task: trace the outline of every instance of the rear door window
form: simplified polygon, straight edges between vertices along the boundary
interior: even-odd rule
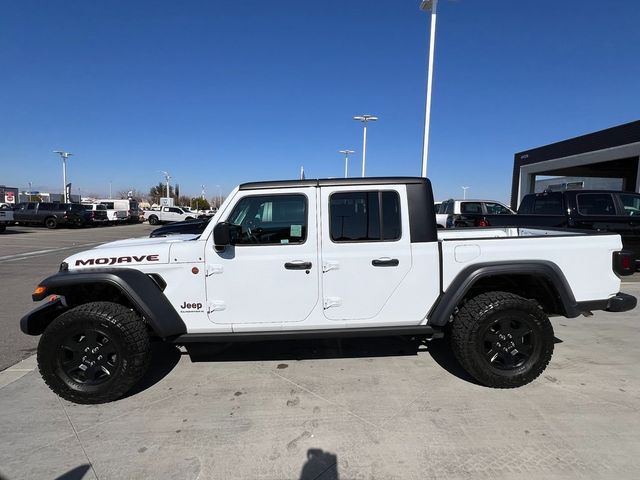
[[[577,194],[577,200],[578,212],[582,215],[615,215],[616,211],[614,201],[612,195],[607,193],[590,193],[588,194]]]
[[[464,214],[482,214],[482,206],[480,202],[462,202],[461,205],[461,213]]]
[[[356,192],[333,193],[330,198],[330,231],[331,239],[335,242],[391,241],[401,239],[401,226],[400,201],[398,193],[394,191],[362,191]]]

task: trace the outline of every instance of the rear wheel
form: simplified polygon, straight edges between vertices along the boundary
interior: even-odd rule
[[[552,356],[554,344],[554,332],[547,316],[536,301],[526,299],[512,293],[500,292],[489,292],[474,297],[461,306],[454,319],[451,329],[451,342],[455,356],[468,373],[481,383],[494,388],[515,388],[531,382],[544,371]]]
[[[149,224],[153,225],[157,225],[159,223],[158,218],[157,216],[153,215],[152,214],[149,218]]]
[[[56,218],[54,217],[50,217],[46,218],[44,223],[47,228],[49,229],[53,229],[57,228],[58,223]]]
[[[6,224],[2,223],[0,223],[0,233],[4,232],[6,229]]]
[[[148,367],[150,359],[149,337],[145,325],[136,313],[121,305],[109,302],[93,302],[76,307],[60,315],[47,327],[40,340],[37,354],[39,370],[45,382],[59,396],[75,403],[92,404],[108,402],[119,398],[141,379]]]

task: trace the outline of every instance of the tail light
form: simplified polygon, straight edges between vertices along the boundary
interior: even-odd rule
[[[484,218],[477,220],[477,226],[482,227],[488,227],[490,226],[490,222],[486,219]]]
[[[626,276],[635,273],[635,259],[634,255],[631,251],[625,250],[613,252],[613,268],[614,272],[621,276]]]
[[[91,218],[94,219],[95,217],[95,212],[93,211],[91,211]]]

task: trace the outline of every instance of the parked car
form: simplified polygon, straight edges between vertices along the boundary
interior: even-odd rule
[[[148,218],[149,224],[153,225],[162,224],[160,223],[178,222],[195,219],[196,214],[185,210],[180,207],[161,207],[160,209],[149,212]]]
[[[533,381],[544,371],[552,356],[555,340],[550,315],[574,318],[598,309],[616,313],[636,308],[636,298],[620,292],[620,275],[631,274],[619,234],[520,228],[474,229],[460,239],[461,230],[437,230],[430,182],[426,178],[369,177],[357,178],[247,183],[233,190],[219,213],[199,237],[138,238],[107,243],[66,257],[55,275],[41,281],[32,295],[34,301],[48,300],[20,320],[23,333],[40,336],[37,359],[44,381],[57,395],[76,403],[104,403],[121,397],[143,378],[151,360],[150,338],[181,345],[254,340],[399,335],[433,338],[448,335],[453,352],[464,369],[481,384],[497,388],[515,388]]]
[[[111,221],[125,221],[131,223],[138,223],[140,220],[140,211],[138,201],[131,199],[101,199],[96,202],[106,205],[108,210],[115,211],[115,214],[109,212],[109,217]],[[117,212],[125,212],[124,215]]]
[[[14,218],[12,209],[6,208],[0,208],[0,233],[4,232],[8,225],[14,224]]]
[[[466,199],[458,200],[450,199],[440,203],[436,216],[436,221],[438,228],[447,228],[463,226],[475,226],[473,225],[461,224],[468,219],[473,219],[487,214],[504,215],[511,215],[516,213],[501,202],[490,200],[482,200]],[[460,224],[456,224],[455,217],[457,220]]]
[[[605,190],[569,190],[561,192],[553,191],[525,195],[515,216],[485,215],[478,221],[478,226],[521,226],[567,228],[615,232],[621,235],[624,248],[633,252],[636,258],[636,267],[640,272],[640,194],[636,193]]]
[[[79,227],[91,223],[91,212],[87,211],[82,204],[53,202],[22,202],[17,205],[14,211],[14,221],[24,224],[28,224],[43,225],[50,229],[54,229],[61,225],[67,225]]]
[[[83,204],[84,208],[91,213],[91,217],[89,223],[93,225],[106,225],[110,223],[108,216],[107,207],[102,204],[95,203],[91,204]]]
[[[210,217],[206,219],[194,219],[181,222],[173,223],[157,228],[151,232],[150,237],[162,237],[170,235],[183,234],[195,234],[200,235],[205,229],[211,219]]]

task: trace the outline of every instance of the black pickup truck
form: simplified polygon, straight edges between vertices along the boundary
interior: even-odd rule
[[[636,259],[636,269],[640,270],[640,194],[627,192],[598,190],[570,190],[561,192],[546,191],[542,193],[529,194],[524,197],[516,215],[457,215],[450,220],[455,227],[474,226],[481,227],[504,226],[553,227],[616,232],[621,235],[624,248],[634,252]]]
[[[59,225],[82,226],[91,223],[91,212],[86,210],[82,204],[54,202],[24,202],[16,205],[13,213],[14,221],[23,224],[28,224],[43,225],[51,229],[56,229]]]

